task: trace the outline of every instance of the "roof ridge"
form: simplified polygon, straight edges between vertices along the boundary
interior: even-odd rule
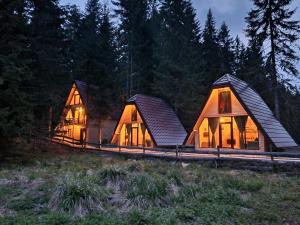
[[[87,84],[86,82],[76,79],[74,79],[74,82],[78,82],[82,83]]]
[[[165,102],[165,100],[163,98],[150,95],[142,94],[136,94],[134,95],[127,100],[127,102],[134,101],[135,101],[138,96],[150,98],[155,99],[157,99]]]
[[[226,75],[228,82],[231,82],[231,75],[230,74],[226,74]]]

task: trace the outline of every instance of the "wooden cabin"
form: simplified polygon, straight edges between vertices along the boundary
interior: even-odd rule
[[[93,144],[103,144],[108,143],[113,133],[113,131],[117,121],[117,117],[114,113],[104,119],[103,118],[95,109],[96,107],[93,106],[93,101],[88,98],[87,93],[87,84],[81,81],[75,80],[73,84],[63,110],[59,123],[55,130],[55,135],[61,137],[67,141],[74,140],[83,144],[85,142]]]
[[[270,109],[257,92],[250,88],[247,83],[230,75],[224,75],[213,84],[211,91],[192,130],[185,141],[186,145],[195,146],[196,149],[218,148],[241,149],[268,151],[290,147],[298,146],[293,139],[279,121],[275,117]]]
[[[167,147],[182,145],[187,134],[182,124],[172,108],[164,101],[162,99],[138,94],[128,100],[125,106],[115,129],[111,142],[113,144],[122,146]]]

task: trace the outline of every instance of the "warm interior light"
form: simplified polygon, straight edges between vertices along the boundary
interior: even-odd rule
[[[81,112],[83,111],[83,108],[81,107],[80,106],[78,110],[80,111],[78,112]]]

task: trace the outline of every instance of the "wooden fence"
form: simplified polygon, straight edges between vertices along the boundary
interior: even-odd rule
[[[80,141],[67,137],[59,136],[55,136],[50,140],[60,143],[68,145],[68,146],[80,149],[98,151],[104,151],[114,153],[120,153],[141,155],[166,157],[166,155],[169,157],[181,159],[188,158],[193,159],[204,159],[209,157],[217,159],[242,158],[248,160],[269,160],[273,161],[276,160],[280,160],[284,161],[286,160],[298,162],[300,163],[300,151],[288,152],[264,152],[256,150],[252,150],[218,149],[203,149],[199,150],[185,146],[177,146],[173,148],[154,148],[131,146],[102,145],[93,143],[81,143]]]

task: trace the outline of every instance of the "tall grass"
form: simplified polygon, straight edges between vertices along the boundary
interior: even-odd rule
[[[103,181],[104,183],[111,182],[116,182],[126,177],[127,173],[126,171],[121,168],[112,166],[108,166],[110,167],[103,168],[100,172],[100,177]]]
[[[164,179],[157,177],[146,175],[135,175],[128,181],[127,186],[127,197],[131,206],[135,206],[141,208],[145,208],[151,206],[157,206],[162,205],[163,201],[166,196],[168,192],[168,184]]]
[[[109,192],[105,188],[100,186],[96,184],[92,178],[81,174],[67,174],[57,179],[56,187],[50,200],[49,205],[50,209],[54,211],[71,213],[75,216],[81,217],[91,212],[99,211],[103,210],[103,204],[108,198]]]

